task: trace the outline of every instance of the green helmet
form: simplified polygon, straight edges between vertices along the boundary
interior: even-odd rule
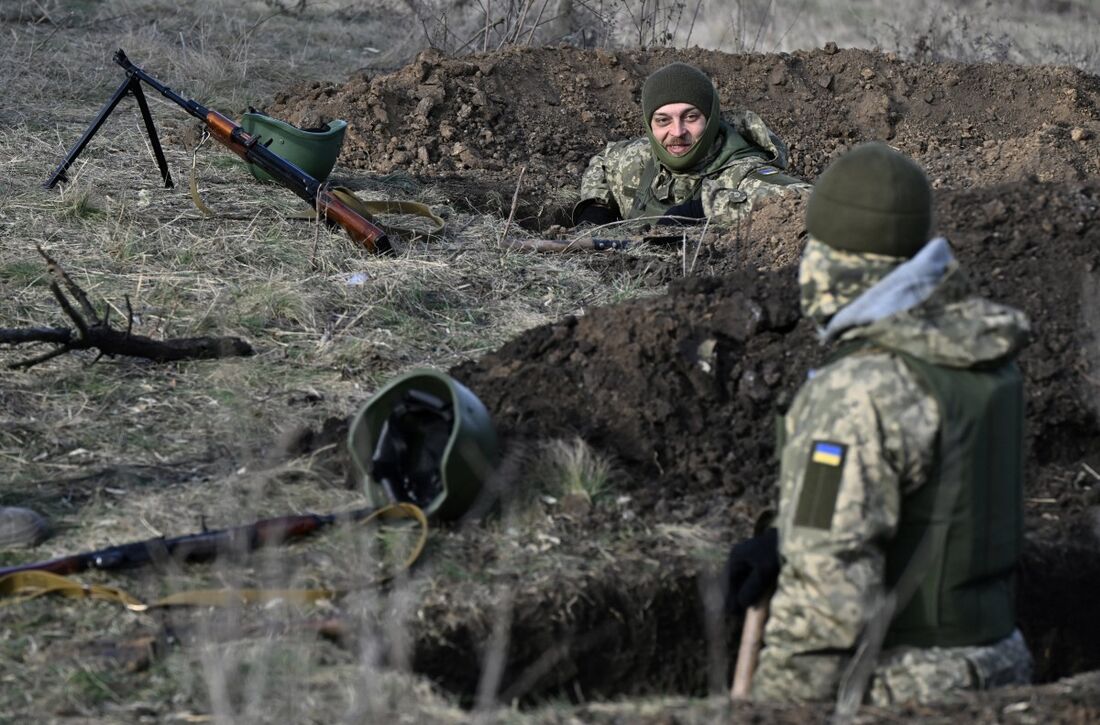
[[[311,129],[300,129],[283,121],[251,109],[242,118],[240,124],[244,131],[281,157],[294,164],[319,181],[324,181],[331,171],[340,152],[348,122],[341,120],[334,120],[322,127]],[[261,181],[274,181],[267,173],[253,164],[249,164],[249,170],[255,178]]]
[[[394,502],[416,503],[428,516],[435,515],[442,519],[456,519],[465,514],[476,500],[498,461],[498,442],[490,416],[481,401],[467,388],[443,373],[432,369],[415,369],[387,383],[354,416],[349,430],[348,449],[354,468],[371,504],[379,506]]]

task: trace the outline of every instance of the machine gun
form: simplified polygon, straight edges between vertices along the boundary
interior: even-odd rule
[[[246,132],[233,120],[190,99],[183,97],[131,62],[120,48],[114,55],[114,60],[126,71],[127,77],[44,184],[48,190],[65,177],[65,173],[121,100],[128,94],[132,94],[138,103],[165,186],[170,189],[173,184],[150,111],[141,86],[143,82],[203,122],[210,135],[248,163],[253,164],[311,205],[328,224],[341,226],[352,239],[374,254],[393,251],[386,232],[352,208],[327,187],[294,164],[279,156]]]

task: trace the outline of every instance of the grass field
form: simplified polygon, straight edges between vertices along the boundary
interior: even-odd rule
[[[297,80],[340,78],[364,65],[399,63],[408,47],[362,51],[361,39],[381,36],[391,20],[373,9],[309,3],[302,15],[282,12],[272,3],[199,2],[181,13],[175,2],[25,3],[6,14],[2,74],[0,241],[0,315],[4,327],[73,326],[51,295],[42,246],[115,324],[125,328],[130,305],[134,332],[158,339],[229,334],[249,341],[254,357],[160,365],[132,358],[96,360],[94,351],[64,355],[25,372],[5,371],[0,389],[0,503],[32,507],[51,519],[56,535],[35,551],[0,552],[0,562],[13,563],[155,536],[227,526],[260,516],[362,506],[362,494],[308,459],[286,459],[284,442],[328,417],[349,415],[385,378],[417,366],[447,367],[498,346],[520,330],[640,292],[630,278],[606,280],[573,257],[519,255],[497,247],[502,217],[457,210],[428,183],[357,178],[364,196],[412,198],[428,203],[448,221],[444,235],[408,239],[396,259],[372,257],[342,235],[285,216],[302,211],[299,200],[279,188],[258,186],[235,158],[209,141],[196,151],[195,121],[161,98],[149,98],[177,187],[162,189],[134,103],[124,100],[71,169],[69,183],[47,192],[40,185],[124,77],[110,57],[116,46],[178,91],[233,116]],[[43,708],[54,717],[201,720],[215,715],[233,720],[326,721],[390,706],[386,676],[376,676],[370,645],[339,650],[310,635],[256,636],[243,641],[219,635],[303,618],[302,611],[190,619],[184,629],[202,631],[196,647],[175,648],[137,675],[98,643],[127,641],[151,621],[109,605],[51,599],[9,608],[0,627],[0,711],[13,715]],[[87,577],[120,585],[146,600],[177,589],[251,582],[351,586],[368,576],[371,554],[338,537],[325,537],[298,554],[243,568],[199,568],[167,577]],[[191,174],[214,217],[204,219],[187,192]],[[2,350],[4,365],[43,353],[40,348]],[[377,627],[391,601],[362,602]],[[394,674],[393,693],[405,695],[408,683]]]
[[[407,236],[395,258],[372,257],[341,234],[287,217],[303,210],[291,193],[256,184],[235,158],[208,141],[200,146],[193,119],[160,98],[149,97],[176,185],[163,189],[134,105],[124,100],[70,171],[70,182],[47,192],[40,185],[124,77],[110,56],[117,47],[178,91],[233,116],[299,81],[344,79],[359,68],[398,68],[437,35],[440,18],[449,17],[458,38],[469,38],[485,17],[466,4],[197,0],[186,7],[160,0],[10,0],[0,8],[0,261],[0,327],[72,326],[52,295],[42,247],[116,324],[157,339],[210,335],[241,337],[257,350],[253,357],[166,364],[76,352],[0,377],[0,505],[32,507],[51,519],[56,535],[34,551],[1,551],[0,564],[12,564],[132,540],[226,526],[261,516],[362,506],[362,494],[313,459],[287,456],[297,434],[360,407],[383,380],[418,366],[446,368],[494,349],[524,329],[601,305],[656,292],[628,272],[608,274],[576,256],[518,254],[497,245],[508,224],[499,213],[477,213],[447,197],[429,180],[335,171],[370,197],[425,201],[448,222],[443,234]],[[292,722],[391,721],[415,702],[417,710],[404,721],[464,722],[469,713],[402,670],[401,633],[416,593],[437,579],[477,581],[478,572],[455,571],[443,555],[427,576],[357,600],[346,617],[358,626],[339,647],[301,626],[330,611],[280,606],[191,615],[132,613],[108,604],[46,599],[8,607],[0,619],[0,721]],[[708,3],[689,39],[682,23],[672,39],[742,50],[776,50],[833,40],[941,57],[1077,64],[1094,70],[1096,35],[1081,30],[1097,11],[1090,5],[1008,2],[987,25],[975,25],[990,7],[963,3],[957,11],[899,18],[889,2],[797,3]],[[85,580],[121,586],[147,601],[186,588],[266,584],[349,588],[371,580],[388,551],[404,546],[364,532],[342,532],[281,555],[260,556],[243,564],[172,571],[171,575],[91,575]],[[579,442],[549,443],[550,473],[539,484],[546,495],[604,496],[615,473]],[[628,43],[649,5],[575,3],[577,22],[601,7],[603,42]],[[487,643],[481,705],[487,721],[520,720],[524,714],[494,709],[491,648]],[[0,348],[0,364],[9,365],[44,351]],[[212,217],[198,211],[187,189],[192,177]],[[502,548],[519,537],[496,522]]]

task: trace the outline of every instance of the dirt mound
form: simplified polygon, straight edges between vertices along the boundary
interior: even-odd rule
[[[674,285],[667,296],[601,309],[528,332],[487,357],[452,371],[482,397],[505,432],[527,438],[579,435],[597,447],[615,454],[632,473],[633,486],[654,504],[681,497],[685,491],[739,495],[747,484],[758,488],[772,477],[770,461],[774,431],[770,421],[778,403],[789,396],[819,353],[808,323],[799,322],[795,277],[786,271],[778,273],[740,273],[721,278],[689,278]]]
[[[721,483],[734,494],[738,481],[765,479],[771,447],[770,417],[785,401],[821,352],[807,322],[799,320],[794,265],[757,273],[755,264],[777,248],[785,256],[800,245],[797,204],[754,221],[754,237],[739,246],[729,239],[709,251],[708,270],[725,274],[718,278],[688,278],[674,282],[665,296],[602,309],[526,333],[491,355],[454,371],[484,398],[500,424],[515,435],[546,436],[574,432],[612,451],[631,467],[639,478],[685,479],[681,485],[708,490]],[[938,205],[942,226],[981,294],[1022,308],[1034,322],[1034,340],[1020,360],[1028,382],[1029,460],[1036,466],[1074,466],[1096,450],[1098,390],[1094,338],[1085,318],[1091,285],[1100,284],[1100,250],[1094,230],[1100,222],[1100,188],[1094,185],[1025,183],[979,190],[940,192]]]
[[[507,212],[519,163],[529,167],[520,213],[532,227],[558,220],[585,162],[604,142],[638,133],[637,96],[646,74],[672,59],[694,62],[716,78],[725,105],[756,109],[791,145],[794,171],[812,180],[834,156],[863,139],[885,138],[923,163],[934,182],[940,231],[950,238],[981,294],[1025,309],[1034,323],[1034,339],[1021,358],[1028,394],[1027,548],[1022,567],[1020,619],[1044,681],[1100,665],[1100,628],[1090,625],[1097,571],[1100,450],[1100,314],[1100,186],[1088,179],[1100,172],[1098,79],[1068,68],[909,62],[871,51],[826,49],[782,55],[734,55],[701,51],[601,51],[523,49],[457,59],[426,53],[397,73],[290,90],[267,109],[302,124],[339,116],[352,121],[343,165],[378,172],[411,170],[482,210]],[[628,475],[622,486],[643,527],[688,523],[720,534],[745,530],[752,515],[774,503],[774,417],[823,354],[808,322],[799,317],[795,266],[804,239],[802,202],[794,198],[758,208],[749,228],[721,234],[686,260],[671,248],[667,255],[594,254],[590,263],[616,275],[628,270],[652,284],[668,284],[667,294],[600,309],[528,331],[497,351],[451,370],[484,400],[510,447],[545,438],[577,435],[615,458]],[[581,583],[551,577],[516,602],[517,626],[532,643],[553,636],[557,598],[588,603],[562,616],[596,631],[614,610],[633,620],[625,632],[651,634],[672,620],[685,642],[702,638],[684,559],[639,535],[628,547],[688,578],[656,584],[621,562]],[[620,663],[599,675],[582,670],[593,655],[577,656],[574,672],[531,689],[531,694],[559,693],[579,681],[606,694],[675,689],[700,690],[699,678],[631,680],[630,642],[601,648],[601,656]],[[470,644],[487,634],[472,613],[454,631],[420,638],[416,666],[458,692],[470,692],[462,672],[477,670]],[[614,512],[595,507],[572,525],[568,560],[598,561],[584,541],[622,528]],[[638,620],[625,592],[668,603]],[[521,673],[536,653],[519,647],[508,671]],[[432,669],[443,650],[457,663],[453,672]],[[698,674],[698,651],[676,661]]]
[[[732,243],[711,250],[716,269],[728,264],[725,276],[674,280],[666,295],[599,309],[527,332],[495,352],[451,371],[480,396],[509,440],[578,435],[616,457],[630,473],[627,488],[645,517],[655,523],[675,518],[717,527],[774,504],[773,416],[784,408],[805,374],[824,354],[808,321],[799,317],[795,267],[756,271],[750,260],[766,257],[768,249],[797,247],[798,224],[782,222],[794,208],[777,208],[767,225],[754,225],[760,236],[736,249]],[[1090,648],[1100,643],[1100,629],[1066,629],[1066,621],[1088,622],[1094,589],[1073,572],[1092,565],[1100,551],[1095,524],[1100,485],[1081,463],[1100,467],[1099,362],[1096,356],[1096,328],[1086,320],[1100,277],[1100,186],[1084,184],[1047,184],[1031,181],[1012,186],[939,193],[939,212],[979,293],[1023,308],[1034,322],[1034,339],[1020,359],[1028,390],[1027,524],[1030,543],[1023,566],[1021,627],[1040,646],[1039,673],[1044,680],[1100,664]]]
[[[725,109],[747,107],[761,114],[790,147],[793,171],[812,180],[832,158],[853,144],[867,139],[886,139],[924,164],[937,187],[969,188],[1026,178],[1048,181],[1081,180],[1100,171],[1099,80],[1081,71],[1064,67],[914,62],[879,52],[831,47],[790,54],[730,54],[699,49],[603,50],[516,48],[489,55],[452,58],[428,50],[402,70],[386,75],[359,75],[340,85],[316,83],[279,94],[267,110],[298,124],[311,124],[337,117],[348,119],[351,129],[340,162],[345,167],[382,172],[400,170],[435,178],[451,175],[477,178],[481,193],[496,191],[496,198],[479,199],[475,188],[470,202],[499,208],[501,195],[510,200],[517,165],[529,166],[522,215],[543,223],[554,220],[553,206],[563,187],[575,187],[588,158],[606,143],[641,133],[638,98],[644,77],[665,63],[680,60],[696,64],[715,79]]]

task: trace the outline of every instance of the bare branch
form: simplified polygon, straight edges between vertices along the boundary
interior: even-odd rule
[[[56,348],[51,351],[36,357],[10,364],[8,367],[11,369],[23,369],[25,370],[59,356],[71,350],[67,345]]]
[[[206,359],[250,355],[254,352],[248,343],[236,337],[214,337],[180,338],[159,341],[132,333],[134,314],[129,296],[125,296],[128,322],[126,331],[114,330],[107,322],[107,316],[101,321],[95,316],[96,323],[90,326],[65,295],[58,280],[67,283],[72,293],[80,299],[85,310],[94,316],[94,309],[82,290],[70,280],[56,261],[52,259],[39,246],[39,252],[46,260],[50,273],[55,279],[50,281],[50,290],[62,309],[78,328],[78,335],[68,328],[48,328],[44,327],[19,329],[0,328],[0,344],[17,345],[21,344],[50,343],[57,345],[54,349],[37,357],[8,364],[11,369],[27,369],[73,350],[97,349],[99,353],[92,365],[104,355],[124,355],[144,358],[159,362],[192,359]]]
[[[498,240],[498,246],[503,244],[510,226],[514,218],[518,202],[519,193],[526,168],[526,165],[520,167],[509,214],[506,220],[504,227]]]
[[[104,324],[94,307],[90,302],[85,292],[71,279],[58,262],[49,256],[39,245],[37,250],[46,259],[48,272],[57,280],[65,285],[71,295],[76,299],[84,313],[90,320],[92,325]]]
[[[65,296],[56,281],[51,281],[50,286],[51,291],[66,315],[70,317],[80,332],[80,337],[86,340],[89,336],[89,328],[87,324]]]

